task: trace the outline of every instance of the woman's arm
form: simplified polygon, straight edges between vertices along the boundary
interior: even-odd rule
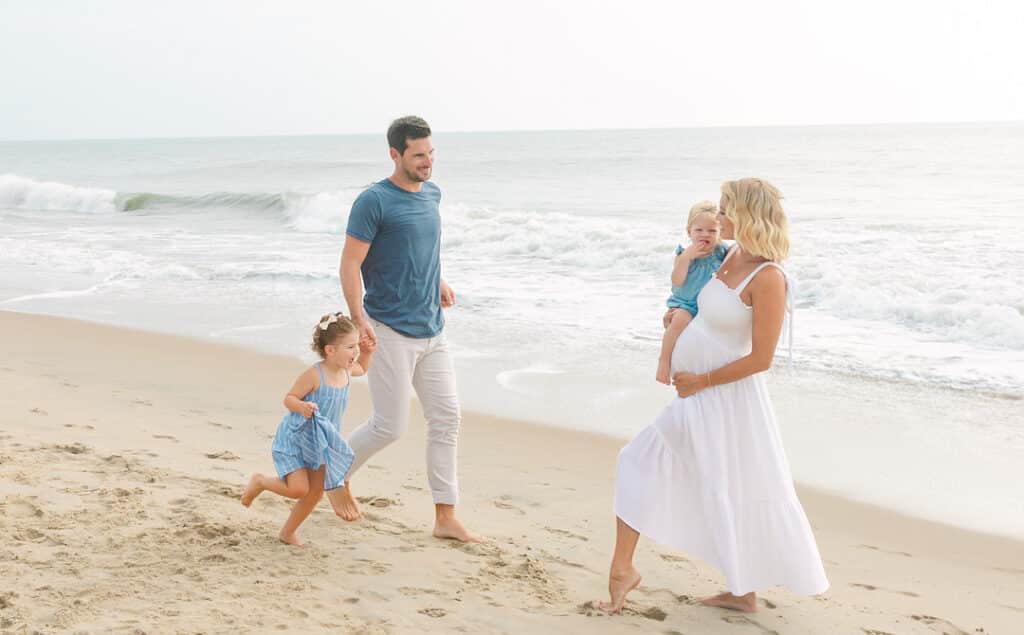
[[[309,418],[316,409],[316,405],[311,402],[306,402],[301,399],[317,388],[319,381],[318,374],[313,368],[309,368],[298,377],[284,399],[284,405],[289,411],[297,413]]]
[[[727,365],[704,374],[678,373],[672,378],[680,397],[687,397],[707,387],[730,383],[770,368],[781,332],[786,302],[786,282],[784,274],[775,267],[766,267],[747,285],[751,295],[752,319],[752,350],[749,354]]]

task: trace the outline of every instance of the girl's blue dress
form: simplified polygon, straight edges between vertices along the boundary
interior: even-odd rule
[[[331,490],[342,486],[354,458],[353,450],[340,434],[341,416],[347,404],[351,378],[346,371],[349,382],[342,388],[331,386],[325,381],[321,364],[317,363],[320,379],[320,385],[302,399],[316,404],[318,409],[309,420],[297,413],[288,412],[280,422],[272,446],[273,461],[279,478],[284,480],[287,475],[302,468],[317,470],[322,465],[326,465],[324,490]]]
[[[696,298],[700,292],[723,262],[728,249],[725,244],[719,242],[708,256],[691,261],[688,269],[687,278],[683,285],[678,287],[673,286],[671,294],[666,303],[669,308],[681,308],[686,310],[695,317],[698,311]],[[681,254],[684,249],[681,245],[676,248],[676,255]]]

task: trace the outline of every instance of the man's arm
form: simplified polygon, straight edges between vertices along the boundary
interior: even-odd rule
[[[341,258],[339,273],[343,295],[347,304],[351,320],[359,328],[361,339],[368,339],[375,342],[375,335],[363,309],[363,287],[360,268],[369,250],[370,243],[358,239],[347,234]]]

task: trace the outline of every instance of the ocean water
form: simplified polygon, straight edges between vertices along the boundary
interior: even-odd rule
[[[443,190],[443,272],[456,291],[459,305],[447,313],[464,405],[471,409],[629,437],[670,397],[653,379],[674,246],[685,240],[685,211],[699,199],[717,200],[720,181],[754,174],[774,182],[785,194],[794,248],[787,268],[796,283],[794,372],[890,381],[901,385],[991,395],[1015,405],[1024,393],[1024,124],[940,125],[436,134],[435,180]],[[372,136],[90,141],[0,142],[0,309],[53,314],[219,340],[262,350],[308,357],[308,335],[319,314],[344,307],[336,274],[349,206],[361,189],[391,172],[383,135]],[[827,475],[809,474],[811,482],[830,487]],[[1024,450],[1017,435],[1008,450]],[[988,442],[990,431],[969,431]]]

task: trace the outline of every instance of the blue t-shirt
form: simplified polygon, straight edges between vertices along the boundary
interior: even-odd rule
[[[697,313],[697,296],[721,265],[728,251],[728,247],[720,241],[708,256],[692,260],[688,268],[687,278],[682,286],[673,286],[671,294],[666,304],[670,308],[683,308],[690,312],[695,317]],[[676,247],[676,256],[683,252],[682,245]]]
[[[440,304],[440,246],[441,224],[439,205],[441,194],[439,188],[431,182],[424,182],[420,192],[408,192],[385,179],[372,185],[358,196],[351,209],[346,234],[371,245],[360,269],[365,287],[364,308],[370,317],[409,337],[428,338],[436,336],[443,330],[444,320]]]

